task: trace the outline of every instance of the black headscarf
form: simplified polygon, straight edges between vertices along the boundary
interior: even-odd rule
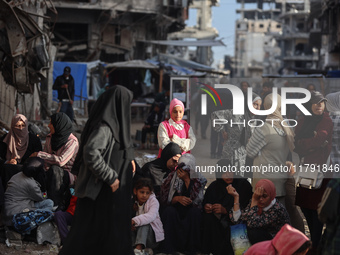
[[[305,108],[313,115],[305,116],[304,117],[304,121],[299,133],[295,135],[295,140],[298,141],[299,139],[308,138],[314,137],[314,131],[316,130],[316,126],[322,121],[324,113],[320,115],[315,115],[312,110],[312,105],[318,103],[322,101],[327,101],[320,92],[315,91],[311,91],[311,98],[305,105],[304,103]]]
[[[222,178],[223,173],[216,171],[215,173],[216,177],[216,181],[211,183],[206,193],[204,198],[203,205],[208,203],[212,204],[219,203],[229,211],[233,206],[234,202],[234,198],[227,192],[226,188],[229,184],[226,183]],[[240,198],[241,208],[245,208],[249,201],[252,195],[252,191],[251,186],[246,179],[239,176],[235,178],[235,174],[232,184],[239,194]],[[225,166],[225,167],[232,166],[231,161],[227,159],[220,159],[216,164],[222,167]]]
[[[53,151],[56,151],[64,145],[67,141],[69,137],[73,130],[73,128],[72,123],[70,119],[65,113],[61,112],[57,113],[56,113],[51,116],[51,122],[55,130],[55,132],[52,136],[51,140],[51,144]]]
[[[161,155],[161,157],[160,157],[162,161],[166,163],[169,159],[178,154],[181,154],[181,150],[178,144],[171,142],[162,150]]]
[[[162,150],[161,157],[147,163],[142,167],[140,175],[144,177],[151,178],[155,184],[154,178],[151,173],[163,172],[165,174],[164,178],[170,173],[170,169],[167,168],[167,161],[177,154],[181,154],[181,150],[178,144],[171,142]]]
[[[106,123],[110,128],[113,134],[115,141],[120,144],[120,150],[124,150],[132,147],[131,140],[130,129],[126,127],[130,127],[131,115],[131,110],[130,106],[133,98],[132,92],[126,88],[120,85],[116,85],[104,92],[97,100],[92,109],[81,136],[81,140],[79,150],[73,166],[72,173],[77,174],[82,160],[83,152],[83,148],[86,143],[88,138],[93,131],[99,127],[102,123]]]

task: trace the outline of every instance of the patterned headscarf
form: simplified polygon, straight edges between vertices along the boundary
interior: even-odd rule
[[[7,144],[7,151],[6,158],[7,160],[14,159],[15,159],[20,162],[20,159],[25,155],[29,142],[29,136],[27,119],[24,115],[20,114],[16,114],[12,119],[11,126],[11,128],[9,132],[6,136],[3,142]],[[17,121],[22,121],[25,123],[25,127],[21,129],[15,128],[15,125],[19,122]]]
[[[266,120],[275,119],[279,119],[279,121],[273,121],[273,125],[277,128],[284,131],[286,135],[286,137],[290,151],[292,152],[295,148],[294,143],[294,133],[291,128],[280,125],[283,120],[283,118],[281,114],[281,96],[277,94],[277,105],[275,111],[267,116]],[[270,94],[265,97],[263,105],[264,105],[264,109],[266,110],[270,109],[273,103],[273,94]]]
[[[200,173],[195,171],[195,157],[191,154],[185,154],[179,159],[178,166],[182,168],[182,170],[189,172],[189,177],[193,180],[193,184],[192,189],[190,193],[190,198],[193,202],[194,207],[200,208],[204,197],[203,191],[205,186],[207,182],[206,178],[201,175]],[[172,171],[164,181],[161,188],[161,202],[165,204],[170,204],[173,197],[175,193],[181,194],[184,183],[183,180],[178,177],[177,173],[177,169]]]

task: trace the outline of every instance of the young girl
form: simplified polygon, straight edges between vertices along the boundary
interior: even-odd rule
[[[147,247],[153,249],[157,247],[160,241],[164,240],[164,232],[162,223],[158,212],[159,210],[159,203],[153,191],[153,186],[151,180],[147,178],[141,178],[135,183],[133,191],[135,201],[134,208],[136,212],[136,216],[132,218],[132,225],[134,253],[137,255],[145,255],[147,254],[144,249]]]
[[[178,99],[175,98],[171,101],[169,110],[171,118],[162,122],[159,126],[157,135],[158,139],[158,143],[160,148],[158,158],[160,158],[161,152],[168,143],[172,142],[177,143],[180,147],[182,151],[182,155],[185,153],[190,153],[190,150],[195,146],[196,140],[192,127],[184,120],[182,120],[184,113],[184,104]]]

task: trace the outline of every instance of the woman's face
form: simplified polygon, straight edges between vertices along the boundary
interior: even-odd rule
[[[20,129],[21,130],[25,128],[26,126],[25,122],[21,120],[19,120],[15,125],[14,127],[17,129]]]
[[[312,110],[313,114],[318,115],[322,115],[324,111],[325,107],[325,104],[323,100],[321,103],[316,104],[312,104]]]
[[[260,110],[262,102],[262,100],[260,99],[256,100],[258,101],[253,102],[253,105],[254,109],[259,110]]]
[[[176,122],[181,121],[183,117],[184,113],[184,112],[181,106],[178,106],[174,107],[171,113],[171,118]]]
[[[266,191],[264,190],[263,194],[259,199],[258,203],[258,207],[259,207],[263,208],[268,206],[271,202],[271,201],[270,197]]]
[[[55,133],[55,130],[52,123],[51,124],[51,120],[48,126],[50,130],[50,133],[53,134]]]
[[[181,156],[182,155],[178,154],[174,156],[167,161],[167,168],[171,170],[171,171],[175,169],[178,164],[178,161]]]
[[[228,184],[232,184],[233,180],[234,174],[233,172],[226,172],[222,174],[222,177],[223,181],[224,181]]]

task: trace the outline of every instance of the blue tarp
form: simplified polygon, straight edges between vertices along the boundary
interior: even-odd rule
[[[340,76],[340,70],[331,70],[333,71],[328,71],[326,77],[333,78],[339,78]]]
[[[63,73],[64,67],[69,66],[71,69],[71,74],[73,77],[75,81],[75,95],[74,99],[75,101],[79,101],[82,96],[83,101],[84,100],[88,98],[87,91],[87,64],[85,63],[66,62],[62,62],[54,61],[53,76],[53,84],[57,76],[64,74]],[[53,100],[58,102],[57,98],[57,94],[58,95],[56,90],[53,90]]]

